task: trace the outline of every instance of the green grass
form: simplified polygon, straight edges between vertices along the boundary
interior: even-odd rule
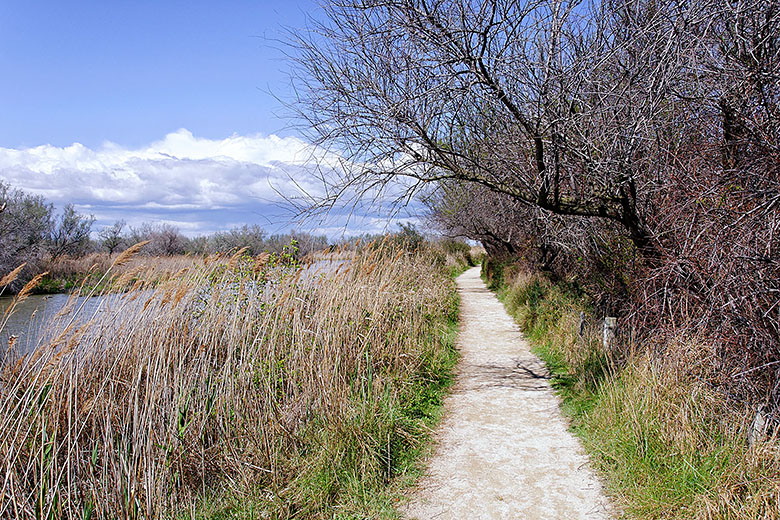
[[[196,511],[183,514],[180,518],[208,519],[212,520],[325,518],[334,520],[383,519],[398,519],[397,507],[405,500],[403,492],[421,476],[424,469],[423,462],[431,450],[430,435],[442,416],[444,398],[453,382],[453,372],[459,358],[455,345],[458,327],[459,299],[453,284],[450,292],[446,319],[440,322],[435,335],[420,340],[431,344],[414,378],[406,382],[401,395],[371,395],[370,384],[354,388],[347,422],[335,428],[324,421],[312,421],[306,432],[301,435],[300,450],[289,455],[289,459],[279,464],[295,468],[291,472],[296,474],[285,487],[256,496],[236,496],[228,492],[218,495],[211,493],[204,498]],[[467,269],[468,265],[456,264],[449,269],[453,278]]]
[[[110,281],[102,279],[103,273],[93,273],[89,275],[78,274],[72,277],[60,277],[44,276],[32,292],[32,294],[52,294],[69,293],[75,289],[79,289],[85,293],[93,292],[97,294],[107,289]]]
[[[642,351],[619,364],[603,353],[597,338],[578,338],[575,331],[580,311],[589,311],[586,299],[575,287],[552,283],[539,276],[518,272],[505,264],[483,270],[491,275],[488,281],[530,340],[533,350],[546,364],[552,375],[551,383],[561,398],[562,411],[570,419],[571,429],[581,440],[596,467],[606,478],[609,491],[626,518],[657,519],[759,519],[780,518],[780,446],[771,440],[749,449],[746,443],[746,427],[751,417],[743,407],[727,402],[707,384],[709,366],[698,361],[706,358],[706,345],[683,340],[665,345],[663,357]]]
[[[387,395],[373,397],[358,393],[353,400],[352,424],[336,432],[325,429],[315,434],[320,450],[302,457],[299,463],[302,469],[301,474],[285,492],[287,496],[295,495],[297,499],[289,502],[317,504],[332,504],[322,512],[317,505],[311,510],[289,511],[285,518],[323,517],[341,520],[371,518],[393,519],[398,518],[395,507],[403,500],[402,490],[416,481],[423,471],[422,461],[430,449],[429,435],[441,417],[443,399],[452,383],[453,370],[458,358],[454,343],[458,321],[451,319],[439,339],[429,339],[445,342],[447,348],[434,358],[429,358],[400,398],[394,399]]]
[[[198,511],[181,517],[210,520],[324,518],[336,520],[353,520],[369,518],[398,519],[396,507],[404,501],[403,490],[409,487],[423,474],[423,461],[430,450],[429,434],[441,419],[443,399],[453,381],[453,371],[459,356],[454,347],[458,321],[451,319],[442,333],[442,339],[448,345],[443,355],[429,361],[400,399],[392,399],[386,394],[374,400],[358,393],[354,397],[350,423],[336,431],[315,423],[305,437],[306,449],[294,455],[299,474],[290,485],[276,494],[261,496],[213,496],[203,501]]]

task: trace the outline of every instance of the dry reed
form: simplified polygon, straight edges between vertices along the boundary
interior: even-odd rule
[[[89,316],[77,305],[61,313],[36,351],[20,358],[6,356],[0,367],[0,453],[4,470],[0,493],[0,518],[156,518],[197,506],[197,501],[217,491],[238,495],[262,488],[295,503],[290,485],[299,470],[295,462],[314,431],[326,431],[336,435],[357,435],[359,445],[371,445],[370,433],[354,434],[356,402],[365,407],[382,396],[400,400],[404,389],[442,349],[440,328],[453,309],[453,288],[440,262],[429,253],[402,255],[375,249],[353,254],[337,271],[317,274],[264,257],[225,256],[173,266],[140,268],[126,257],[124,271],[105,290],[100,310]]]

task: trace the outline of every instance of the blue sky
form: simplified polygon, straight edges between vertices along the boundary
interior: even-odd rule
[[[388,222],[376,211],[364,211],[344,229],[345,219],[335,216],[325,222],[292,223],[282,195],[295,197],[297,186],[303,185],[316,194],[318,187],[310,182],[311,149],[288,128],[289,122],[279,116],[283,109],[272,94],[288,97],[286,74],[288,66],[277,42],[286,28],[304,28],[308,16],[319,16],[318,3],[309,0],[263,1],[142,0],[81,1],[0,0],[0,181],[45,197],[59,207],[73,202],[78,210],[97,217],[96,230],[120,218],[135,226],[144,221],[172,223],[191,236],[244,224],[260,224],[273,233],[294,226],[335,236],[363,231],[380,232]]]
[[[286,65],[274,42],[284,27],[303,27],[306,14],[317,16],[318,7],[315,1],[295,0],[277,1],[224,0],[152,1],[148,0],[70,1],[1,0],[0,15],[0,146],[17,148],[48,144],[63,146],[78,142],[92,148],[107,140],[127,146],[142,146],[182,127],[205,138],[223,138],[232,134],[284,134],[285,121],[273,116],[279,107],[268,90],[284,95]]]

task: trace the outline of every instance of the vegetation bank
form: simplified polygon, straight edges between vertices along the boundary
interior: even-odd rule
[[[422,450],[456,357],[453,340],[458,301],[450,273],[466,264],[463,251],[447,251],[424,243],[411,248],[390,240],[345,252],[342,259],[322,269],[303,268],[291,255],[211,255],[163,276],[142,266],[125,269],[138,247],[131,247],[113,262],[102,281],[103,293],[118,292],[100,311],[85,317],[74,305],[62,311],[34,353],[20,357],[9,348],[0,364],[0,451],[5,476],[0,491],[0,516],[22,518],[340,518],[393,517],[393,491],[415,472],[415,454]],[[15,298],[23,300],[38,280],[32,279]]]
[[[714,387],[713,345],[683,336],[676,340],[618,349],[603,346],[599,321],[594,317],[589,299],[575,284],[554,283],[541,274],[532,274],[513,263],[486,262],[483,272],[534,345],[534,350],[547,364],[573,429],[582,440],[596,467],[607,477],[610,491],[629,518],[652,519],[767,519],[780,517],[780,445],[776,433],[757,425],[755,410],[742,401],[729,398]],[[581,326],[581,312],[586,319]]]

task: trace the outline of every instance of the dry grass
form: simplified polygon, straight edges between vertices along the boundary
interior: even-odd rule
[[[323,452],[335,468],[340,457],[324,439],[352,439],[349,449],[361,456],[350,462],[350,470],[359,478],[391,479],[395,446],[412,433],[410,424],[397,422],[378,430],[360,425],[378,416],[379,408],[403,401],[407,387],[422,377],[446,354],[441,329],[455,310],[453,283],[445,276],[440,256],[427,252],[412,255],[377,247],[352,256],[337,272],[312,276],[303,269],[281,265],[272,257],[219,256],[175,266],[135,261],[107,270],[106,292],[127,291],[107,297],[100,312],[87,316],[73,303],[50,327],[49,340],[30,355],[17,359],[7,354],[0,369],[0,449],[4,476],[0,493],[0,517],[31,518],[157,518],[185,510],[197,515],[202,499],[213,496],[268,496],[268,506],[290,514],[338,500],[339,484],[324,487],[324,496],[309,497],[295,481],[304,478],[307,454]]]
[[[502,298],[553,372],[553,381],[563,399],[563,408],[572,417],[574,430],[582,439],[595,463],[608,478],[611,491],[628,518],[696,520],[737,519],[752,520],[780,518],[780,440],[769,437],[748,447],[748,434],[755,411],[717,392],[712,383],[719,374],[717,353],[703,340],[686,339],[607,352],[600,344],[596,319],[591,321],[583,338],[578,337],[579,315],[588,307],[572,293],[541,276],[505,270],[501,291]]]
[[[105,281],[104,275],[110,270],[112,274],[116,275],[130,271],[143,272],[148,282],[154,279],[165,280],[182,269],[194,265],[200,258],[182,255],[161,257],[155,257],[136,255],[148,242],[142,242],[121,253],[110,255],[106,253],[95,253],[76,258],[67,256],[60,257],[53,261],[45,262],[43,268],[47,272],[47,276],[38,290],[42,292],[62,292],[84,287],[97,288],[102,291],[105,287],[97,281]]]
[[[750,447],[746,440],[753,416],[751,409],[729,402],[706,385],[708,381],[694,374],[699,360],[706,359],[707,349],[698,343],[681,343],[668,346],[669,350],[663,360],[649,355],[637,356],[615,379],[607,381],[600,390],[586,420],[587,444],[599,454],[599,463],[613,476],[613,488],[629,512],[639,518],[698,519],[758,519],[777,518],[780,514],[780,446],[776,439],[766,438]]]

